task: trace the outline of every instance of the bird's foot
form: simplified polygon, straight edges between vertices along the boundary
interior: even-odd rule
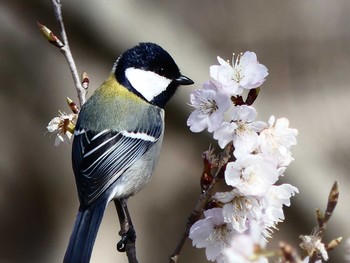
[[[132,242],[130,243],[135,243],[136,239],[136,233],[133,227],[130,227],[128,230],[128,231],[121,235],[121,239],[117,244],[117,250],[120,252],[125,252],[126,250],[127,243]]]

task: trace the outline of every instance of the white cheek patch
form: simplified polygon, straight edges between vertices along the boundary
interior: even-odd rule
[[[151,71],[146,71],[141,69],[131,68],[127,68],[125,72],[126,77],[134,88],[145,98],[149,101],[151,101],[157,96],[166,90],[166,89],[172,80],[165,77],[159,75]]]

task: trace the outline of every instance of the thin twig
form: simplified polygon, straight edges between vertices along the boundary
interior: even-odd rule
[[[339,194],[339,186],[337,182],[335,182],[332,187],[331,191],[330,191],[327,203],[327,207],[324,213],[319,209],[316,209],[316,216],[318,225],[313,232],[311,236],[315,239],[322,241],[327,227],[327,224],[333,214],[333,213],[338,202]],[[338,238],[331,240],[328,244],[323,242],[325,245],[326,252],[332,250],[337,247],[340,243],[343,237],[338,237]],[[312,255],[309,254],[310,258],[309,259],[309,263],[313,263],[318,261],[322,259],[322,255],[320,253],[319,249],[315,248],[312,252]],[[307,253],[307,246],[304,247],[303,243],[299,244],[303,250],[304,249]]]
[[[68,63],[70,70],[72,74],[73,80],[77,91],[80,107],[86,102],[86,98],[87,90],[83,88],[80,79],[75,62],[70,49],[67,36],[64,25],[63,21],[62,12],[62,5],[60,0],[51,0],[54,9],[55,15],[57,21],[59,26],[60,34],[64,46],[60,48],[60,50],[64,55]]]
[[[195,207],[188,218],[187,222],[186,227],[176,247],[174,253],[170,257],[170,263],[175,263],[177,262],[182,249],[189,235],[190,229],[194,223],[198,221],[203,213],[204,208],[209,201],[213,194],[214,187],[218,181],[219,174],[220,174],[230,158],[233,147],[233,144],[228,144],[225,148],[221,157],[221,161],[219,163],[215,174],[211,183],[204,192],[203,190],[201,195],[200,195]]]
[[[138,261],[136,255],[136,247],[135,242],[127,242],[126,247],[126,253],[129,263],[138,263]]]
[[[176,263],[187,238],[188,238],[190,229],[195,222],[199,220],[202,214],[203,210],[204,207],[209,200],[212,195],[213,189],[216,182],[215,180],[209,187],[206,192],[201,194],[199,198],[195,207],[188,218],[185,230],[182,235],[179,242],[178,243],[173,254],[171,255],[170,260],[171,263]]]

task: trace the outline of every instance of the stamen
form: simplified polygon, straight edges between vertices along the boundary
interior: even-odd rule
[[[241,65],[240,64],[240,60],[243,54],[244,53],[239,53],[236,58],[236,61],[235,58],[235,53],[233,53],[232,63],[233,71],[233,76],[232,74],[231,79],[237,82],[240,82],[244,77],[242,70],[243,69]]]
[[[218,110],[218,107],[215,100],[209,99],[201,99],[199,106],[199,110],[204,114],[206,115],[210,115],[214,113],[214,112]]]

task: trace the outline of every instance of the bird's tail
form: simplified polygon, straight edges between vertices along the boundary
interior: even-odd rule
[[[73,230],[68,245],[63,262],[66,263],[86,263],[90,262],[92,251],[99,227],[101,223],[104,212],[106,208],[108,201],[104,202],[99,202],[92,205],[88,207],[84,207],[80,206]]]

